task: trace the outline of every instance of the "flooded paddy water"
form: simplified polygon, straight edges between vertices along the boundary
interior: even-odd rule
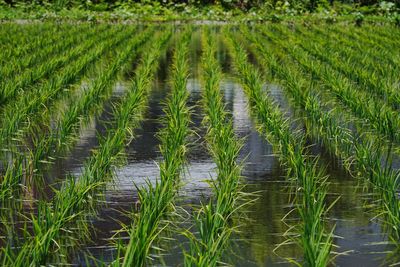
[[[233,124],[235,136],[244,140],[238,160],[243,166],[241,173],[243,188],[251,202],[240,209],[240,215],[233,218],[233,222],[238,225],[237,231],[232,234],[228,247],[222,256],[222,262],[234,266],[292,266],[288,259],[302,260],[303,252],[297,244],[289,243],[284,245],[291,225],[299,223],[299,218],[288,214],[293,208],[293,186],[286,177],[286,168],[279,162],[279,154],[257,129],[257,123],[252,116],[244,89],[237,78],[231,60],[224,43],[220,41],[217,55],[224,75],[220,87],[226,111]],[[170,48],[160,56],[160,64],[148,94],[146,109],[139,128],[135,129],[134,138],[125,148],[125,159],[113,170],[113,181],[107,183],[98,193],[103,196],[97,215],[89,218],[93,227],[90,232],[91,239],[83,244],[79,251],[73,251],[67,257],[70,264],[77,266],[89,266],[97,260],[107,264],[115,260],[118,252],[113,242],[118,242],[118,237],[127,242],[128,234],[117,235],[122,224],[129,225],[133,222],[131,213],[141,209],[137,188],[148,188],[149,184],[155,185],[160,178],[160,163],[163,159],[161,154],[159,133],[163,126],[162,119],[165,114],[165,104],[171,92],[170,73],[174,50]],[[338,266],[380,266],[396,262],[395,246],[391,245],[383,225],[372,208],[376,198],[368,183],[358,177],[352,177],[338,159],[330,155],[323,146],[310,141],[309,150],[313,156],[318,156],[320,165],[328,176],[327,202],[331,203],[339,198],[327,215],[327,225],[335,226],[332,252],[336,254],[332,264]],[[201,38],[201,27],[197,26],[193,33],[188,57],[190,65],[186,88],[189,94],[187,104],[191,112],[190,131],[187,159],[179,186],[176,203],[178,219],[170,233],[165,234],[167,246],[163,248],[162,255],[152,255],[156,259],[148,263],[149,266],[184,266],[182,249],[189,250],[189,240],[179,233],[179,227],[190,227],[194,220],[190,216],[196,207],[210,199],[214,195],[208,180],[217,179],[217,167],[208,151],[205,137],[207,130],[203,123],[205,114],[202,99],[204,84],[200,62],[202,53]],[[121,75],[113,84],[112,95],[104,104],[101,112],[82,127],[75,145],[67,155],[56,159],[45,174],[46,182],[58,188],[64,177],[71,174],[77,177],[82,174],[85,162],[100,143],[99,138],[104,138],[109,123],[114,119],[112,115],[113,108],[131,88],[131,78]],[[301,117],[294,111],[281,86],[264,80],[264,90],[274,101],[290,122],[293,130],[304,131]],[[217,29],[216,34],[224,34]]]

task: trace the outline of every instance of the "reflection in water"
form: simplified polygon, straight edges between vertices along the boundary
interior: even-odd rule
[[[257,192],[257,200],[244,211],[247,218],[239,221],[241,232],[233,237],[231,248],[223,260],[235,266],[257,266],[288,265],[283,257],[301,258],[300,249],[294,245],[284,246],[274,252],[277,245],[286,240],[283,235],[288,228],[281,220],[292,208],[289,204],[288,185],[284,178],[285,174],[272,150],[271,146],[255,131],[253,123],[248,114],[246,99],[241,88],[230,79],[225,79],[221,85],[227,109],[232,118],[237,136],[244,138],[244,146],[241,152],[241,160],[245,161],[243,176],[246,184],[245,191],[250,193]],[[335,238],[338,252],[349,251],[347,255],[337,257],[336,262],[339,266],[347,266],[351,264],[358,266],[378,266],[385,256],[382,252],[387,250],[379,224],[371,221],[372,215],[365,212],[365,203],[371,200],[372,196],[358,187],[358,181],[351,177],[327,157],[322,156],[322,161],[329,166],[327,171],[330,176],[329,202],[341,195],[341,197],[330,213],[330,221],[336,224],[335,234],[339,237]],[[119,220],[129,224],[130,220],[114,210],[130,210],[135,206],[136,196],[134,184],[143,185],[146,179],[153,182],[158,178],[159,172],[156,162],[160,160],[158,149],[158,140],[154,135],[160,129],[159,119],[162,114],[162,101],[166,95],[167,89],[157,84],[151,95],[151,103],[139,138],[129,146],[128,164],[117,172],[116,186],[107,192],[108,207],[101,212],[99,221],[94,224],[99,230],[98,236],[99,240],[95,240],[96,247],[91,248],[91,252],[100,257],[109,256],[106,238],[110,237],[114,231],[120,228],[117,223],[110,224],[106,222]],[[211,190],[204,180],[215,176],[215,166],[207,154],[201,140],[197,141],[190,153],[189,161],[179,194],[184,199],[178,204],[199,204],[200,200],[210,195]],[[182,263],[181,246],[187,241],[180,236],[170,244],[169,253],[164,259],[168,266],[175,266]],[[200,83],[194,79],[188,82],[188,89],[191,93],[189,102],[192,106],[200,100]],[[193,124],[195,129],[203,133],[201,126],[202,113],[200,107],[194,107]],[[324,154],[320,147],[313,153]]]
[[[80,133],[79,138],[72,150],[64,158],[58,158],[50,169],[45,175],[47,178],[47,183],[50,184],[57,182],[57,179],[62,179],[69,173],[77,175],[81,174],[81,169],[84,162],[91,154],[93,149],[94,149],[99,145],[98,135],[104,136],[106,132],[106,123],[112,120],[111,110],[112,112],[113,103],[118,102],[130,85],[130,81],[119,81],[115,83],[110,99],[105,102],[102,112],[98,118],[91,118],[88,124],[83,127]]]
[[[227,110],[231,115],[236,135],[244,139],[244,145],[241,151],[241,160],[245,160],[245,164],[242,174],[246,185],[245,191],[249,193],[257,192],[257,200],[245,211],[247,218],[236,222],[242,226],[238,235],[234,237],[235,242],[232,245],[232,252],[226,255],[226,261],[236,266],[269,266],[274,263],[278,263],[282,261],[273,251],[278,244],[284,241],[282,235],[287,229],[281,220],[289,210],[288,203],[289,198],[286,189],[287,185],[283,178],[284,174],[279,166],[277,159],[273,154],[272,147],[265,139],[258,134],[249,115],[248,106],[244,93],[240,85],[234,83],[232,79],[225,79],[221,85],[225,98]],[[293,257],[296,254],[292,247],[286,247],[284,255]]]

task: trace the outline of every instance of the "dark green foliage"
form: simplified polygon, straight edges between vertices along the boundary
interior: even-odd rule
[[[18,0],[3,0],[3,6],[20,10],[24,12],[41,14],[43,11],[60,12],[64,10],[99,12],[112,13],[116,11],[128,12],[136,14],[147,13],[154,15],[163,15],[168,16],[172,13],[176,13],[185,16],[189,12],[193,18],[204,15],[210,10],[217,13],[224,11],[236,14],[251,12],[258,12],[261,14],[268,14],[279,13],[287,15],[293,15],[307,13],[320,12],[324,10],[334,10],[339,13],[350,14],[358,11],[366,15],[376,14],[383,15],[395,14],[396,8],[400,7],[397,1],[396,6],[387,10],[382,7],[380,0],[358,1],[336,0],[289,0],[285,1],[271,0],[264,1],[258,0],[187,0],[183,1],[175,0],[96,0],[89,1],[85,0],[32,0],[28,1]],[[355,16],[357,25],[362,20],[359,15]],[[88,20],[93,14],[88,12],[84,17]],[[220,19],[225,19],[222,13]],[[80,16],[78,11],[77,15]]]

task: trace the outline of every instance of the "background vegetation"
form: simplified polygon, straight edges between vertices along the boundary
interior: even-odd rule
[[[260,20],[270,17],[279,16],[291,16],[317,14],[327,16],[351,15],[356,16],[375,15],[393,18],[398,16],[400,8],[400,0],[389,1],[371,0],[0,0],[0,18],[4,19],[11,18],[42,18],[63,17],[90,20],[95,18],[106,19],[138,19],[161,20],[186,19],[202,19],[223,20],[241,18]]]

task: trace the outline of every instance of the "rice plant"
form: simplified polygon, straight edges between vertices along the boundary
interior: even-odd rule
[[[3,248],[3,261],[6,265],[23,266],[28,262],[33,266],[48,264],[52,257],[61,261],[65,260],[66,248],[77,245],[79,240],[89,239],[89,226],[86,217],[95,213],[97,203],[95,199],[97,190],[107,182],[112,175],[113,168],[121,157],[125,146],[133,137],[133,131],[139,124],[144,107],[144,91],[148,86],[156,67],[156,62],[163,46],[170,36],[170,30],[165,33],[155,40],[149,53],[144,58],[142,63],[138,68],[130,91],[124,98],[120,105],[115,107],[114,114],[115,122],[101,142],[99,147],[88,160],[80,177],[69,177],[60,190],[55,193],[55,197],[50,203],[40,202],[37,215],[32,217],[33,233],[20,248],[15,251],[9,247]],[[67,229],[72,227],[77,232],[72,235],[72,231]]]
[[[395,264],[400,234],[400,160],[398,50],[400,30],[382,21],[372,23],[364,18],[362,27],[353,26],[354,20],[341,19],[334,24],[322,24],[325,19],[291,19],[272,24],[202,25],[193,26],[106,23],[23,21],[1,21],[0,41],[0,261],[2,266],[56,266],[63,265],[136,266],[159,265],[210,266],[282,263],[282,252],[289,264],[308,266],[328,266],[361,259],[372,263]],[[142,186],[124,184],[125,174],[140,176],[153,163],[159,178]],[[356,223],[356,229],[370,229],[379,235],[337,237],[335,233],[347,232]],[[213,166],[217,176],[209,182],[209,187],[197,182]],[[363,240],[375,241],[378,236],[381,242],[372,243],[380,254],[369,254],[370,246],[359,246]],[[245,151],[251,152],[243,167],[238,155]],[[135,200],[125,198],[127,192],[138,197],[135,207],[128,206]],[[197,137],[201,140],[190,153],[191,139]],[[261,192],[259,197],[244,192],[251,191],[254,185]],[[162,85],[168,78],[170,93]],[[115,231],[115,226],[120,220],[122,229]],[[344,194],[337,206],[337,193]],[[251,220],[242,220],[242,210]],[[250,132],[249,139],[237,138]],[[356,248],[358,253],[341,251]],[[340,230],[332,225],[340,220]],[[184,177],[186,166],[191,176]],[[123,212],[126,204],[132,212]],[[352,190],[362,185],[364,190]]]
[[[199,232],[199,237],[189,231],[184,232],[190,239],[190,250],[185,253],[185,266],[217,266],[221,260],[221,256],[226,248],[229,238],[235,227],[231,225],[232,218],[237,211],[241,207],[240,198],[240,178],[241,166],[237,163],[239,151],[241,147],[241,143],[235,136],[232,121],[227,118],[221,94],[219,90],[221,75],[220,66],[216,59],[216,41],[214,36],[210,33],[210,29],[205,29],[202,39],[203,49],[203,84],[204,89],[203,96],[204,108],[206,116],[203,123],[208,126],[207,137],[208,148],[217,166],[217,179],[211,183],[214,195],[210,200],[202,204],[199,210],[194,214],[196,230]]]
[[[361,176],[369,180],[377,192],[379,196],[378,202],[380,207],[378,213],[380,217],[384,219],[389,226],[388,230],[391,239],[397,243],[395,240],[399,238],[400,212],[400,201],[398,197],[399,181],[399,171],[391,168],[390,164],[382,165],[382,159],[390,154],[385,155],[378,143],[359,137],[353,135],[350,129],[342,126],[341,122],[334,111],[327,112],[316,96],[311,93],[309,89],[304,88],[305,81],[304,74],[294,67],[281,68],[282,64],[274,56],[265,49],[265,45],[258,42],[256,38],[250,38],[256,45],[263,58],[263,66],[268,66],[273,73],[281,79],[289,93],[294,104],[306,112],[305,121],[310,134],[319,141],[320,139],[332,154],[342,159],[349,172],[357,176]]]
[[[160,179],[153,186],[149,181],[146,187],[138,188],[138,192],[140,204],[140,210],[128,230],[129,234],[129,243],[125,246],[118,242],[119,255],[123,258],[118,258],[113,262],[112,266],[145,266],[151,259],[150,252],[160,250],[154,246],[159,236],[168,225],[167,213],[174,211],[174,200],[180,180],[180,176],[186,161],[186,155],[187,151],[186,144],[189,133],[190,112],[186,104],[188,97],[188,92],[186,88],[188,73],[187,51],[192,29],[188,28],[178,40],[175,48],[172,68],[171,73],[171,83],[172,91],[167,101],[164,111],[165,116],[163,120],[164,127],[158,135],[161,141],[160,150],[164,160],[159,164],[160,172]]]
[[[333,95],[346,105],[351,111],[362,118],[367,120],[371,125],[376,130],[387,137],[390,142],[399,141],[399,135],[397,129],[400,125],[400,118],[397,112],[378,99],[373,98],[356,89],[352,82],[350,82],[347,78],[336,72],[329,66],[324,64],[318,64],[318,61],[307,59],[307,55],[303,52],[295,47],[289,47],[280,41],[269,33],[266,33],[271,39],[287,48],[290,52],[307,71],[311,71],[314,75],[324,81],[325,88],[331,91]]]
[[[323,170],[319,168],[317,162],[304,154],[303,142],[304,138],[301,134],[296,134],[292,132],[287,120],[283,117],[280,110],[269,98],[264,95],[262,87],[261,77],[257,69],[248,62],[247,55],[242,45],[229,34],[228,44],[235,64],[234,65],[249,101],[250,107],[253,111],[262,132],[280,153],[280,160],[287,168],[288,177],[292,178],[295,188],[296,198],[295,196],[296,209],[301,219],[301,225],[296,227],[297,238],[295,234],[294,240],[303,250],[304,254],[303,263],[308,266],[325,266],[329,263],[333,239],[333,229],[327,231],[324,220],[327,212],[333,204],[328,207],[325,199],[327,192],[327,178]],[[295,262],[295,259],[289,259],[290,261]]]

